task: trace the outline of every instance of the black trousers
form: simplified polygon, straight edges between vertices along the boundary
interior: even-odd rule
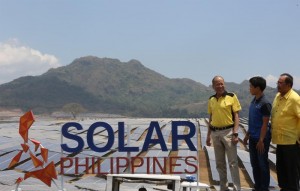
[[[293,144],[295,145],[277,145],[276,156],[276,167],[279,186],[281,189],[281,191],[298,191],[300,190],[299,186],[300,176],[300,148],[298,144]]]

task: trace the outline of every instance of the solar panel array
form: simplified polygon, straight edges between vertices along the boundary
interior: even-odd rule
[[[239,150],[238,151],[238,156],[242,162],[244,167],[245,167],[246,170],[248,175],[249,175],[252,181],[253,182],[254,182],[253,173],[250,161],[249,154],[247,151]],[[270,175],[270,185],[271,187],[275,187],[277,186],[277,182],[272,175],[271,177]]]
[[[69,190],[82,190],[87,189],[100,191],[105,189],[105,176],[85,175],[86,170],[95,172],[100,168],[102,173],[114,173],[118,171],[125,174],[129,167],[125,167],[127,156],[134,157],[140,156],[144,158],[151,158],[146,162],[135,168],[135,173],[146,173],[147,171],[154,172],[158,174],[162,173],[162,168],[169,157],[174,155],[174,151],[170,151],[171,147],[172,134],[171,127],[172,120],[188,120],[186,119],[159,119],[159,123],[163,137],[169,151],[162,152],[159,144],[149,146],[149,151],[141,152],[150,122],[154,119],[130,118],[109,118],[105,119],[86,119],[78,121],[82,126],[83,130],[78,130],[74,128],[70,128],[70,132],[83,138],[86,147],[79,153],[71,156],[78,158],[81,165],[78,169],[77,175],[74,167],[65,168],[65,173],[70,175],[63,175],[63,186]],[[16,188],[15,181],[17,177],[23,177],[25,171],[37,170],[33,166],[28,153],[23,153],[19,163],[12,169],[6,170],[11,160],[22,148],[20,145],[23,141],[18,133],[19,122],[17,118],[7,123],[0,123],[0,191],[5,190],[12,190]],[[71,153],[61,152],[60,143],[61,137],[61,126],[67,122],[39,118],[30,129],[29,133],[29,137],[39,140],[44,147],[49,149],[49,160],[55,163],[57,171],[60,172],[60,161],[62,156],[66,157]],[[109,124],[113,128],[115,139],[112,149],[106,152],[97,152],[90,150],[85,139],[90,125],[98,121],[104,121]],[[213,180],[219,181],[219,177],[215,165],[215,161],[213,147],[206,147],[207,123],[207,119],[189,119],[199,130],[200,135],[199,144],[196,136],[192,138],[192,143],[206,149],[209,165]],[[29,178],[20,184],[23,191],[28,190],[57,190],[61,187],[61,183],[60,179],[56,180],[50,188],[46,186],[38,179]],[[118,138],[118,122],[125,121],[125,133],[124,138],[126,146],[139,147],[141,151],[128,153],[126,152],[117,152],[119,147]],[[97,147],[101,147],[105,146],[109,138],[107,132],[104,128],[98,127],[94,132],[94,141]],[[197,152],[189,150],[184,140],[179,140],[179,149],[175,156],[197,156]],[[177,172],[192,171],[192,165],[187,165],[185,159],[177,159],[173,171]],[[239,156],[241,160],[247,167],[247,171],[250,177],[251,169],[248,163],[247,158],[247,152],[239,152]],[[124,190],[131,190],[144,186],[140,184],[132,185],[124,183],[122,186]],[[77,142],[63,138],[63,142],[67,144],[71,147],[77,147]],[[243,135],[244,131],[247,127],[247,121],[241,122],[240,134]],[[177,133],[182,134],[188,133],[188,128],[179,128]],[[113,158],[120,157],[123,159],[118,161],[119,168],[117,170],[117,161],[111,161],[112,156]],[[97,160],[87,162],[86,158],[90,158],[94,156]],[[198,165],[197,162],[190,159],[189,164]],[[38,158],[42,158],[38,150],[36,154]],[[270,155],[270,160],[274,162],[274,155]],[[153,139],[157,138],[155,131],[152,136]],[[179,174],[182,178],[186,178],[186,174]],[[229,182],[231,182],[231,177],[228,169]],[[244,148],[239,144],[239,151]],[[126,141],[128,136],[130,137],[130,142]],[[150,185],[146,185],[150,188],[149,190],[153,189]],[[197,174],[192,174],[192,176],[197,176]],[[126,131],[129,129],[130,134]]]

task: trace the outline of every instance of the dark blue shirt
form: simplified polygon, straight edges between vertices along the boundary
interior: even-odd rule
[[[259,139],[260,137],[261,128],[263,123],[263,117],[270,117],[271,113],[272,104],[266,99],[265,94],[258,99],[254,98],[251,102],[249,109],[249,114],[248,131],[250,135],[251,138]],[[270,137],[270,125],[268,125],[268,130],[266,135],[266,139]]]

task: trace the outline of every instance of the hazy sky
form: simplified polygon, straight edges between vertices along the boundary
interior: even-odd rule
[[[0,83],[5,83],[24,75],[39,75],[51,68],[70,64],[76,58],[91,55],[99,57],[117,58],[124,63],[132,59],[139,60],[143,65],[170,78],[189,78],[209,86],[213,76],[222,75],[226,81],[239,83],[256,75],[260,75],[268,79],[268,85],[274,87],[279,75],[287,71],[294,76],[294,87],[300,90],[300,0],[117,0],[0,0]]]

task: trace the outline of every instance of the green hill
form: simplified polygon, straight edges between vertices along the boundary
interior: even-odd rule
[[[121,62],[117,59],[103,58],[89,56],[76,59],[69,65],[50,70],[42,75],[33,77],[29,76],[19,78],[9,83],[0,85],[0,107],[8,109],[21,109],[24,111],[31,109],[36,113],[51,113],[55,111],[61,111],[66,104],[75,103],[80,105],[88,112],[97,112],[138,117],[207,117],[207,99],[214,93],[213,89],[202,84],[189,79],[171,79],[145,67],[138,60],[132,60],[128,62]],[[226,89],[237,94],[243,108],[240,114],[243,117],[247,117],[249,104],[252,98],[249,92],[249,82],[246,80],[240,84],[230,82],[226,82]],[[276,89],[267,87],[265,91],[266,96],[272,101],[277,91]]]
[[[50,70],[42,75],[34,77],[23,77],[0,86],[0,106],[6,108],[20,108],[25,111],[31,109],[38,113],[48,113],[61,110],[63,106],[69,103],[76,103],[80,104],[90,112],[100,112],[142,117],[193,117],[206,115],[206,99],[212,94],[212,90],[200,83],[187,79],[171,79],[164,76],[143,66],[140,62],[133,60],[126,62],[121,62],[117,59],[99,58],[90,56],[74,60],[71,64],[58,68]]]

